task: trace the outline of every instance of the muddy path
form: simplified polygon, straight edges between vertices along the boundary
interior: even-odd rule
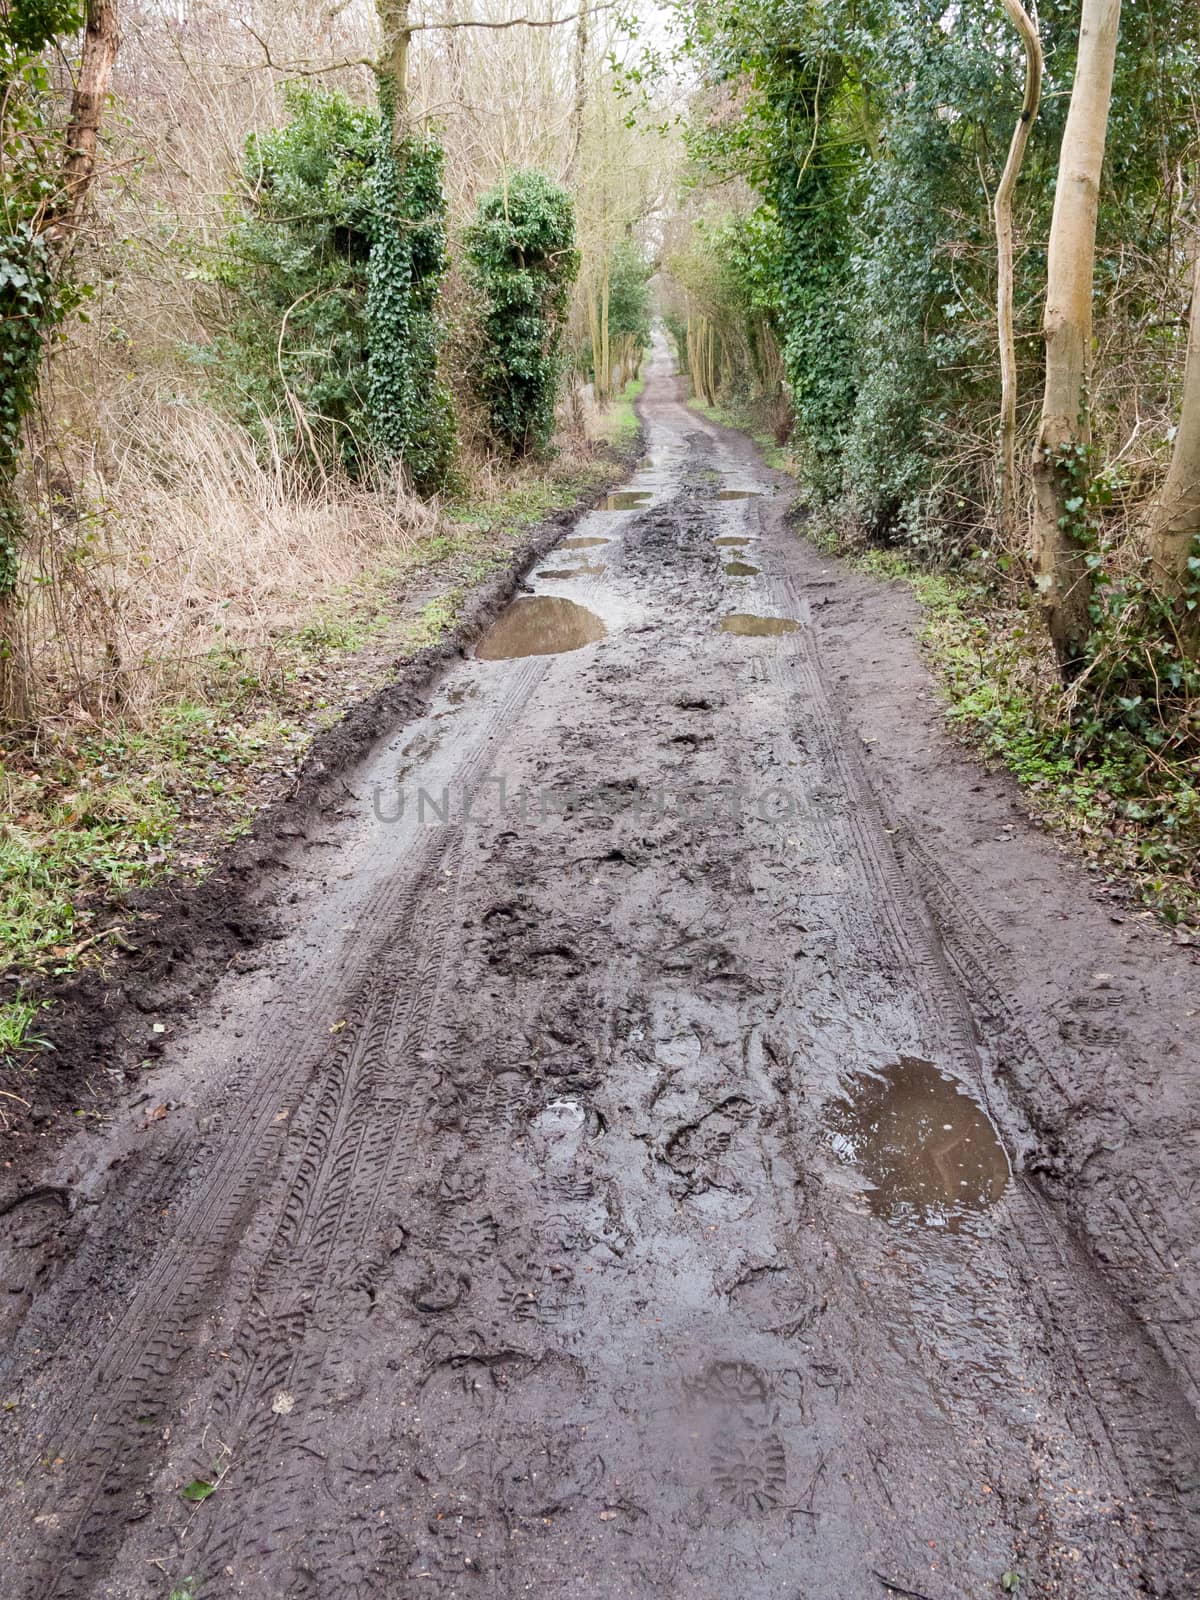
[[[9,1597],[291,1597],[541,1596],[975,1600],[1020,1572],[1020,1593],[1080,1597],[1197,1593],[1200,1442],[1192,1382],[1193,970],[1188,957],[1109,919],[1076,872],[940,732],[901,597],[843,573],[784,527],[785,492],[748,443],[687,411],[660,350],[643,401],[651,456],[624,494],[583,520],[471,658],[449,669],[425,717],[378,745],[296,881],[285,936],[225,981],[109,1131],[68,1148],[45,1186],[1,1218],[5,1275],[0,1592]]]

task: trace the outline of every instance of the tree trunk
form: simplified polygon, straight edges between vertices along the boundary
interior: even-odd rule
[[[98,140],[104,106],[119,45],[117,0],[89,0],[79,74],[73,95],[62,170],[61,195],[48,221],[56,243],[60,248],[77,226],[95,171]]]
[[[65,136],[58,196],[47,210],[41,225],[55,261],[60,262],[75,234],[95,175],[99,131],[119,43],[117,0],[88,0],[82,53]],[[0,568],[0,723],[10,726],[23,722],[33,711],[22,654],[18,610],[21,598],[18,590],[21,511],[17,502],[14,483],[16,462],[14,455],[10,476],[0,483],[0,535],[12,551]]]
[[[1147,537],[1157,579],[1168,594],[1178,598],[1189,575],[1187,563],[1200,531],[1200,243],[1198,239],[1194,266],[1188,340],[1181,409],[1168,472],[1148,523]]]
[[[609,316],[610,312],[610,278],[609,267],[606,260],[602,272],[600,311],[601,360],[603,372],[603,391],[605,400],[611,396],[612,388],[612,371]]]
[[[1046,352],[1046,374],[1041,423],[1033,457],[1036,498],[1032,535],[1032,551],[1044,615],[1065,677],[1078,667],[1089,624],[1089,571],[1085,560],[1086,546],[1067,500],[1085,495],[1090,432],[1087,409],[1091,356],[1094,254],[1100,183],[1120,15],[1120,0],[1083,0],[1078,59],[1061,149],[1048,252],[1047,293],[1043,324]]]
[[[1013,319],[1014,271],[1012,205],[1013,195],[1040,98],[1043,69],[1042,49],[1037,27],[1018,0],[1001,0],[1005,10],[1022,39],[1026,61],[1024,96],[1019,119],[1013,133],[1006,164],[995,195],[994,210],[998,257],[997,313],[1002,392],[1001,401],[1000,454],[1002,525],[1006,540],[1011,540],[1016,524],[1016,425],[1017,379]]]
[[[589,47],[589,11],[586,4],[581,3],[577,21],[574,67],[574,101],[572,109],[570,129],[570,146],[564,182],[568,189],[574,186],[582,147],[586,107],[588,51]]]
[[[408,63],[411,38],[410,19],[410,0],[376,0],[383,38],[383,53],[377,69],[382,99],[388,103],[385,109],[391,113],[391,135],[393,150],[398,152],[408,133]]]

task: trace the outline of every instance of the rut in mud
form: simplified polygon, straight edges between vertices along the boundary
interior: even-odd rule
[[[207,1019],[178,1041],[151,1094],[167,1115],[132,1107],[97,1151],[68,1152],[74,1232],[63,1247],[64,1194],[50,1188],[2,1219],[12,1269],[5,1390],[12,1471],[0,1507],[4,1596],[162,1598],[191,1580],[197,1600],[480,1595],[858,1600],[891,1592],[973,1600],[1020,1571],[1025,1593],[1076,1597],[1195,1594],[1200,1453],[1186,1370],[1021,1167],[1040,1146],[1000,1054],[1077,1082],[1080,1060],[1021,1031],[1021,1013],[967,979],[982,947],[969,930],[953,943],[930,907],[946,873],[902,849],[831,692],[814,617],[833,579],[782,527],[782,495],[748,445],[685,410],[660,350],[646,388],[650,458],[630,489],[579,527],[588,566],[546,571],[444,683],[427,718],[378,749],[294,897],[292,932],[253,971],[228,979]]]

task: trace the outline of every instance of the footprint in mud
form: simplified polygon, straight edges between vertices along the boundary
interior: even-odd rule
[[[783,1504],[786,1496],[787,1474],[786,1451],[778,1434],[750,1430],[743,1432],[725,1431],[713,1441],[710,1454],[712,1482],[721,1499],[748,1515],[770,1512]]]

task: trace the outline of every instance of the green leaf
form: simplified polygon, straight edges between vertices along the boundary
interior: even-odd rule
[[[199,1479],[194,1479],[181,1491],[184,1499],[193,1502],[202,1502],[216,1492],[217,1485],[211,1481]]]

